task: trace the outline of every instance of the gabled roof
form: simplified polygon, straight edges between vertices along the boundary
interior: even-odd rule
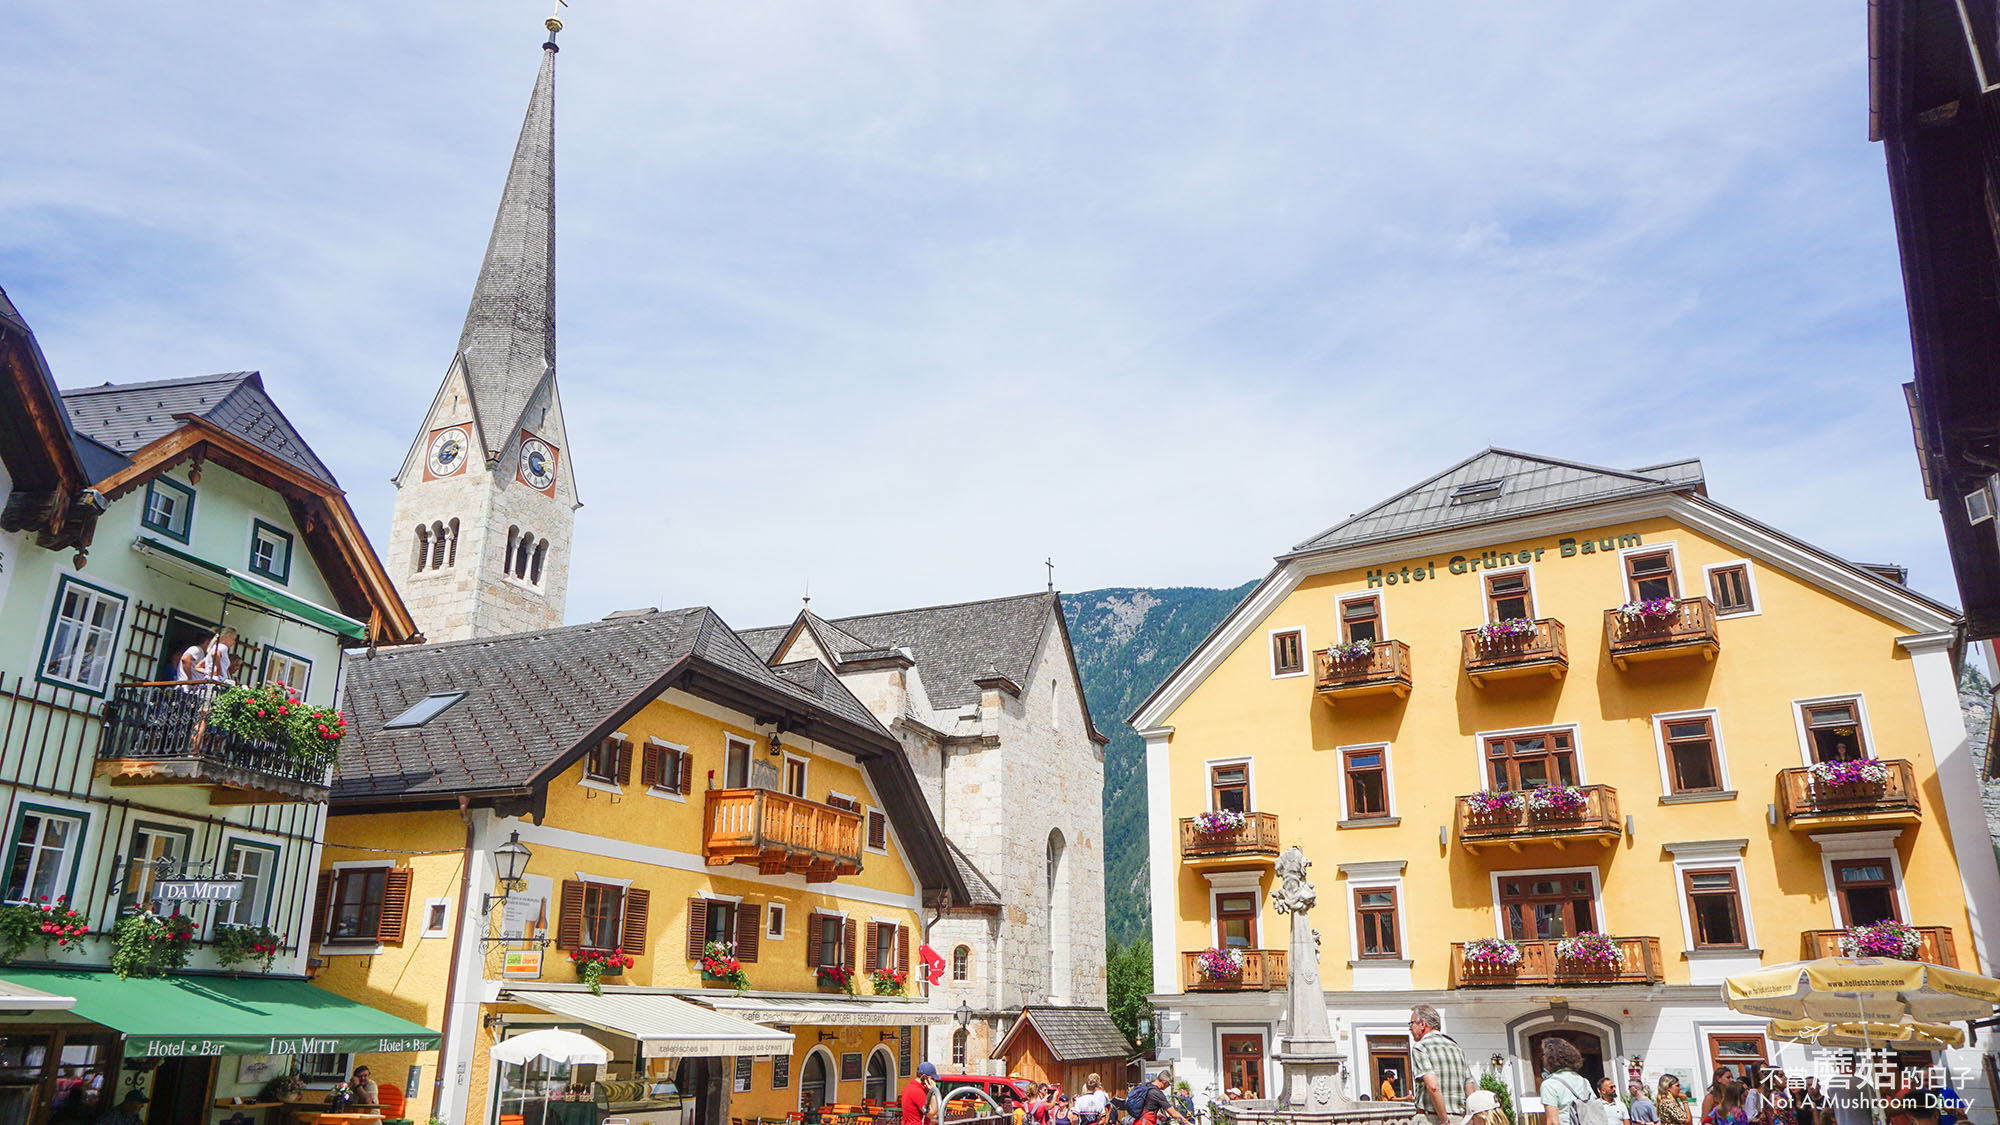
[[[1103,1008],[1038,1005],[1024,1007],[1021,1014],[992,1053],[993,1058],[1002,1058],[1017,1036],[1025,1029],[1032,1029],[1058,1061],[1069,1062],[1110,1058],[1124,1059],[1133,1047]]]
[[[1004,900],[997,889],[967,856],[959,845],[947,837],[947,843],[953,861],[968,890],[968,897],[965,901],[966,905],[981,908],[996,908],[1004,904]]]
[[[0,531],[35,531],[37,544],[46,549],[87,548],[91,542],[100,508],[94,497],[87,495],[93,477],[74,441],[70,422],[42,351],[31,329],[4,291],[0,289],[0,462],[4,462],[12,485],[5,512],[0,514]]]
[[[186,417],[198,418],[239,437],[316,480],[338,487],[333,475],[270,398],[257,371],[243,371],[195,377],[114,384],[65,390],[61,393],[77,432],[127,457],[180,427]]]
[[[1653,492],[1703,489],[1700,461],[1692,459],[1627,471],[1606,468],[1495,448],[1489,448],[1295,546],[1289,554],[1294,555],[1482,523]],[[1454,492],[1490,482],[1498,486],[1491,498],[1464,496],[1454,501]]]

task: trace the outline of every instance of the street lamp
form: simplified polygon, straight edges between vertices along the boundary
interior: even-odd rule
[[[509,840],[495,849],[493,854],[497,880],[503,893],[498,896],[488,894],[484,896],[483,915],[489,916],[495,908],[509,901],[509,892],[526,888],[524,874],[531,856],[530,850],[519,841],[519,832],[511,831]]]
[[[962,1031],[968,1028],[974,1017],[974,1013],[968,1002],[963,999],[953,1015],[958,1028]]]

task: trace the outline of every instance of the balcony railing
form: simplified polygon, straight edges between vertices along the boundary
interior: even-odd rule
[[[1470,851],[1502,844],[1518,852],[1524,844],[1553,843],[1560,849],[1573,840],[1594,840],[1607,848],[1622,837],[1623,827],[1616,791],[1608,785],[1581,786],[1585,799],[1584,809],[1572,815],[1559,815],[1528,808],[1527,793],[1515,808],[1489,812],[1473,808],[1473,796],[1458,796],[1456,820],[1460,843]]]
[[[1915,927],[1920,937],[1919,949],[1913,960],[1955,968],[1959,965],[1952,931],[1949,927],[1925,926]],[[1842,941],[1846,934],[1844,929],[1806,931],[1802,936],[1803,956],[1807,959],[1848,956],[1843,950]]]
[[[324,802],[330,793],[331,764],[300,758],[277,744],[248,740],[209,724],[208,708],[223,686],[210,683],[148,682],[117,685],[103,712],[104,726],[94,771],[114,785],[188,785],[209,789],[211,804]]]
[[[1201,974],[1197,962],[1203,951],[1183,952],[1181,956],[1184,991],[1278,990],[1287,987],[1288,957],[1286,950],[1237,950],[1244,963],[1243,973],[1236,977],[1209,979]]]
[[[1787,821],[1817,830],[1839,825],[1918,824],[1922,816],[1913,764],[1906,760],[1883,760],[1889,775],[1884,783],[1832,786],[1816,781],[1809,767],[1796,767],[1780,771],[1780,804]]]
[[[1711,661],[1719,650],[1719,636],[1712,602],[1706,597],[1678,599],[1673,613],[1653,618],[1625,614],[1614,608],[1605,611],[1605,629],[1613,662],[1622,670],[1631,662],[1699,655]]]
[[[706,793],[704,853],[707,865],[719,866],[740,862],[757,864],[761,874],[802,873],[808,882],[823,882],[862,871],[862,817],[856,812],[767,789],[712,789]]]
[[[1557,957],[1558,940],[1530,940],[1516,943],[1522,956],[1518,964],[1509,966],[1477,963],[1465,959],[1466,943],[1453,943],[1451,948],[1450,987],[1501,987],[1608,984],[1644,984],[1664,982],[1659,937],[1613,937],[1620,953],[1620,963],[1610,966],[1576,963]]]
[[[1559,680],[1567,671],[1567,651],[1565,629],[1559,620],[1549,618],[1535,620],[1533,634],[1494,637],[1484,636],[1478,627],[1462,631],[1463,665],[1473,685],[1483,687],[1487,680],[1524,676],[1547,675]]]
[[[1184,862],[1194,862],[1256,858],[1275,859],[1279,852],[1278,821],[1275,813],[1254,812],[1245,814],[1245,823],[1237,829],[1211,833],[1198,830],[1195,817],[1181,818],[1180,823],[1181,854]]]
[[[1319,650],[1314,653],[1316,665],[1316,692],[1323,699],[1392,693],[1400,697],[1408,695],[1411,685],[1409,646],[1402,641],[1386,640],[1374,644],[1366,656],[1349,657],[1336,655],[1332,650]]]

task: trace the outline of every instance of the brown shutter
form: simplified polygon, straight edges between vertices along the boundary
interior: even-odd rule
[[[564,880],[561,885],[559,914],[556,937],[556,944],[559,949],[572,950],[582,946],[585,883],[574,880]]]
[[[327,935],[331,922],[331,906],[336,876],[333,870],[319,872],[317,884],[310,940],[323,940]]]
[[[687,914],[687,923],[686,953],[689,960],[700,960],[703,954],[707,927],[707,901],[700,898],[689,899]]]
[[[691,794],[692,790],[694,769],[690,752],[683,751],[678,753],[678,780],[677,791],[683,795]]]
[[[844,920],[843,925],[845,941],[843,967],[852,973],[856,966],[855,953],[856,955],[857,923],[852,917]]]
[[[817,968],[821,963],[821,939],[822,935],[821,916],[816,910],[807,915],[808,928],[805,945],[807,968]]]
[[[632,744],[620,739],[617,743],[617,781],[621,786],[631,784],[633,749]]]
[[[623,907],[623,924],[621,932],[621,947],[626,954],[636,957],[645,954],[646,947],[650,892],[642,889],[627,888],[624,894]]]
[[[649,744],[642,749],[642,785],[649,789],[658,786],[661,780],[660,764],[665,749]]]
[[[905,974],[906,981],[910,967],[911,957],[909,927],[900,924],[897,928],[897,944],[896,967],[899,971]]]
[[[739,906],[737,919],[736,954],[738,961],[747,963],[757,961],[762,927],[762,904],[744,904]]]
[[[383,943],[399,945],[403,943],[413,872],[408,867],[392,867],[385,872],[382,902],[378,919],[377,940]]]
[[[881,952],[878,945],[878,926],[871,922],[866,924],[864,945],[865,959],[863,966],[867,971],[872,971],[879,967]]]

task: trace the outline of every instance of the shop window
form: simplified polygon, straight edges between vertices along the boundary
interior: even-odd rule
[[[1505,937],[1515,941],[1560,938],[1598,930],[1593,879],[1589,874],[1530,874],[1508,874],[1500,880],[1500,903]]]
[[[957,982],[967,982],[970,978],[970,965],[971,951],[969,946],[961,944],[954,949],[952,957],[952,981]]]
[[[1364,958],[1401,958],[1397,911],[1397,892],[1395,887],[1361,887],[1355,890],[1356,920],[1360,956]]]
[[[1303,630],[1293,629],[1272,633],[1272,674],[1281,676],[1299,674],[1304,670],[1303,647]]]
[[[1672,793],[1714,792],[1723,788],[1715,737],[1711,718],[1703,716],[1686,719],[1672,719],[1663,721],[1663,734],[1668,762],[1668,770]]]
[[[1520,791],[1556,784],[1577,785],[1577,765],[1572,731],[1545,731],[1525,734],[1498,736],[1486,740],[1490,782],[1494,789]]]
[[[4,898],[8,902],[39,902],[67,896],[70,892],[75,861],[84,834],[85,820],[81,815],[70,815],[39,806],[24,805],[16,823],[9,860]]]
[[[141,522],[143,526],[185,544],[189,541],[191,515],[195,497],[194,490],[162,476],[148,483]]]
[[[1212,806],[1217,811],[1249,812],[1249,805],[1247,793],[1249,768],[1247,763],[1213,766],[1210,771]]]
[[[1263,1098],[1264,1038],[1260,1033],[1224,1034],[1220,1036],[1224,1083],[1227,1088],[1241,1090],[1244,1098],[1254,1100]]]
[[[1214,900],[1220,944],[1225,948],[1240,949],[1258,949],[1258,915],[1256,894],[1247,892],[1217,894]]]
[[[60,578],[45,639],[39,674],[42,680],[102,694],[107,684],[126,599],[67,575]]]
[[[1839,902],[1842,925],[1851,926],[1903,921],[1897,895],[1893,868],[1889,859],[1885,858],[1837,861],[1833,866],[1835,887]]]
[[[1634,553],[1625,556],[1625,571],[1630,597],[1635,600],[1679,599],[1678,588],[1674,567],[1674,555],[1670,550]]]
[[[1357,819],[1385,817],[1389,815],[1389,804],[1385,749],[1380,746],[1342,750],[1342,762],[1348,806],[1346,811],[1349,818]]]
[[[1832,703],[1803,705],[1802,709],[1810,750],[1815,763],[1862,760],[1870,756],[1858,720],[1858,702],[1851,700]]]
[[[1740,887],[1734,869],[1687,870],[1684,874],[1690,924],[1695,948],[1741,948],[1747,946]]]
[[[1509,572],[1489,574],[1484,577],[1489,621],[1496,622],[1532,618],[1531,593],[1528,571],[1513,571]]]
[[[248,568],[251,572],[271,579],[282,584],[288,582],[292,556],[293,538],[289,533],[260,520],[253,520],[253,530]]]
[[[1363,641],[1373,643],[1382,640],[1380,600],[1373,596],[1344,600],[1340,605],[1343,636],[1348,643]]]
[[[188,857],[193,835],[188,829],[143,823],[135,824],[128,839],[120,905],[121,913],[150,908],[152,887],[162,877],[179,877],[177,868]]]
[[[1715,568],[1709,571],[1710,594],[1718,616],[1728,616],[1755,612],[1754,598],[1750,584],[1748,564],[1740,563]]]

